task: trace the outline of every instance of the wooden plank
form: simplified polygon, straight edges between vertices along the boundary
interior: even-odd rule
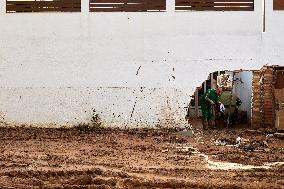
[[[31,9],[29,8],[19,8],[11,9],[7,9],[8,13],[19,12],[81,12],[81,9],[79,8],[35,8],[35,7]]]
[[[252,0],[178,0],[180,1],[195,2],[199,2],[203,3],[210,2],[255,2]]]
[[[162,9],[162,6],[158,4],[152,4],[152,3],[148,5],[142,4],[99,4],[94,7],[99,8],[103,7],[110,8],[120,8],[124,9],[131,8],[143,9],[147,8],[145,9],[156,8],[161,7]]]
[[[90,12],[137,12],[156,11],[165,11],[166,9],[166,0],[153,0],[155,1],[147,0],[90,0],[89,9]]]
[[[215,8],[215,6],[224,7],[238,7],[242,6],[245,7],[249,7],[252,5],[249,3],[221,3],[212,2],[204,4],[201,6],[206,7],[210,7],[214,6]],[[182,3],[177,3],[174,5],[179,6],[198,6],[198,4],[194,3],[180,2]]]
[[[254,9],[254,1],[252,0],[176,0],[175,2],[176,10],[186,10],[205,11],[253,11]]]
[[[145,9],[147,8],[143,9],[131,8],[126,9],[120,8],[92,8],[88,11],[93,12],[151,12],[149,11],[154,12],[165,12],[161,10],[151,9]]]
[[[10,0],[6,1],[6,12],[55,12],[80,12],[81,10],[81,0],[68,0],[40,1],[8,1]]]
[[[273,0],[273,10],[284,10],[284,0]]]
[[[108,3],[112,4],[117,3],[152,3],[150,2],[155,3],[166,3],[166,1],[164,0],[156,0],[152,1],[148,0],[89,0],[90,5],[91,4],[102,3]]]
[[[249,7],[204,7],[200,8],[192,7],[176,7],[175,11],[176,10],[185,10],[202,11],[253,11],[253,8]]]

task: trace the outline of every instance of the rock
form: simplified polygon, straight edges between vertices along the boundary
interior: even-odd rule
[[[266,137],[273,137],[275,135],[271,134],[267,134]]]
[[[268,147],[268,145],[267,141],[263,141],[263,145],[267,147]]]
[[[242,148],[246,151],[250,151],[251,152],[255,150],[255,149],[251,144],[247,144]]]
[[[192,130],[184,130],[177,133],[185,136],[187,136],[192,137],[194,133],[193,132]]]
[[[228,144],[228,140],[226,139],[217,139],[215,142],[216,145],[223,145],[224,146]]]
[[[284,138],[284,133],[281,133],[277,132],[279,133],[274,133],[274,136],[278,138]]]
[[[264,148],[264,152],[270,152],[270,149],[268,148]]]

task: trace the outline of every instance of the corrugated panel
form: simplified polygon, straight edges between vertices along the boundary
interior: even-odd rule
[[[204,11],[253,11],[254,9],[254,0],[176,0],[175,3],[175,10],[179,10],[186,11],[184,10]]]
[[[65,0],[41,1],[30,1],[32,0],[26,1],[15,1],[7,0],[6,3],[6,11],[7,13],[24,12],[80,12],[81,10],[81,0]]]
[[[92,12],[139,12],[158,11],[165,11],[166,9],[166,0],[90,0],[89,3],[89,11]]]

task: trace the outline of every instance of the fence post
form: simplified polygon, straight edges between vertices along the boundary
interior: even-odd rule
[[[89,0],[81,0],[81,13],[86,14],[88,14],[89,10]]]
[[[175,0],[166,0],[166,11],[169,13],[171,13],[175,11]]]

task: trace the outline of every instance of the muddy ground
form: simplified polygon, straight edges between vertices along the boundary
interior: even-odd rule
[[[75,129],[6,128],[5,128],[0,128],[0,188],[231,188],[284,188],[284,140],[271,135],[269,131],[256,131],[245,129],[234,129],[212,130],[205,132],[195,129],[193,135],[187,132],[188,136],[180,133],[174,129],[169,130],[133,129],[126,130],[112,129],[102,129],[91,132],[79,131]],[[239,147],[234,146],[238,135],[242,140]],[[248,144],[253,148],[246,148]]]

